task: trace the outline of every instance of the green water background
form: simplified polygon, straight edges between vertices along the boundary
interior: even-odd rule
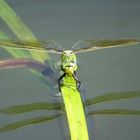
[[[35,35],[41,40],[50,39],[60,42],[65,49],[70,49],[73,44],[78,40],[81,40],[95,38],[95,39],[102,38],[139,38],[140,34],[139,28],[140,22],[140,17],[139,19],[140,11],[139,6],[140,2],[137,0],[129,1],[131,0],[109,0],[105,1],[97,0],[94,1],[90,0],[73,0],[69,1],[59,0],[60,1],[52,0],[47,1],[43,0],[38,1],[28,0],[21,1],[15,0],[11,1],[7,0],[7,2],[16,12]],[[93,98],[106,93],[127,91],[140,90],[140,50],[139,45],[134,45],[136,46],[125,48],[118,48],[95,52],[96,53],[91,52],[78,55],[78,61],[79,65],[78,76],[81,81],[83,86],[88,92],[82,95],[84,99],[89,98]],[[41,83],[41,81],[25,68],[14,70],[0,70],[0,107],[3,108],[15,105],[26,104],[36,102],[56,102],[60,100],[53,97],[47,92],[45,84]],[[139,130],[140,130],[140,116],[133,116],[101,115],[103,116],[96,115],[95,117],[91,116],[87,118],[90,138],[92,140],[126,140],[136,140],[140,138]],[[0,134],[0,139],[5,140],[19,140],[17,139],[28,140],[32,139],[36,140],[40,139],[44,140],[46,139],[59,140],[66,139],[67,135],[67,125],[64,117],[60,117],[59,119],[37,125],[32,125],[13,131],[6,132]],[[102,103],[86,108],[87,110],[113,108],[122,108],[139,109],[140,104],[138,99],[133,99],[129,100],[124,100]],[[15,116],[8,116],[0,113],[0,126],[17,121],[31,118],[43,115],[50,114],[50,112],[44,111],[37,111]],[[15,38],[14,34],[7,27],[0,19],[0,28],[9,35]],[[2,49],[0,49],[0,59],[12,57]],[[58,60],[60,56],[51,55],[54,61]],[[55,111],[51,112],[55,114]]]

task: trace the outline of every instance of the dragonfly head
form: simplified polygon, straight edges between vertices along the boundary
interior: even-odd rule
[[[63,52],[63,56],[64,55],[68,57],[71,57],[69,56],[73,55],[73,50],[66,50]]]
[[[74,54],[73,50],[67,50],[65,51],[64,51],[61,57],[61,66],[62,70],[66,73],[70,73],[73,74],[75,70],[76,72],[77,68],[77,62],[75,52]]]

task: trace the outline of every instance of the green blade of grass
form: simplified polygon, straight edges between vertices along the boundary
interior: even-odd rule
[[[0,15],[1,17],[9,27],[16,35],[19,39],[35,39],[35,37],[32,33],[28,28],[21,20],[5,1],[6,0],[0,0]]]
[[[19,39],[23,40],[24,38],[24,40],[28,39],[37,40],[30,30],[28,28],[16,14],[9,6],[4,0],[0,0],[0,16],[5,22],[8,26],[15,34],[18,38]],[[32,51],[29,52],[33,59],[35,59],[43,62],[45,59],[49,59],[49,55],[48,57],[47,53]],[[19,50],[14,50],[17,54],[20,53],[20,55],[18,55],[18,58],[26,56],[25,55],[24,51],[22,52]],[[17,55],[16,56],[17,58]]]

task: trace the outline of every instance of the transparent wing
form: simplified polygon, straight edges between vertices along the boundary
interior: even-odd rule
[[[138,44],[139,42],[139,40],[135,39],[117,39],[115,40],[91,40],[79,41],[74,44],[72,48],[74,53],[79,53],[91,51],[101,50],[103,49],[116,47],[127,46],[135,44]]]
[[[20,49],[29,50],[33,50],[46,52],[53,53],[62,54],[63,50],[64,49],[60,48],[60,44],[54,41],[50,40],[46,41],[42,41],[28,40],[17,40],[19,41],[12,40],[2,39],[4,40],[0,40],[0,47],[7,48]]]

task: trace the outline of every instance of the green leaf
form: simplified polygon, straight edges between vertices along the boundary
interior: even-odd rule
[[[37,40],[30,30],[28,28],[16,14],[9,6],[4,0],[0,0],[0,16],[5,22],[12,31],[14,32],[18,39],[23,40],[27,40],[29,39],[34,40],[38,41]],[[35,51],[29,51],[31,57],[32,55],[32,58],[38,60],[42,62],[45,62],[43,61],[49,59],[49,55],[48,57],[47,53],[39,52],[39,53]],[[17,56],[13,55],[17,58],[25,57],[25,51],[21,52],[23,51],[18,50],[13,50],[18,54],[19,54],[18,56],[16,55]]]

